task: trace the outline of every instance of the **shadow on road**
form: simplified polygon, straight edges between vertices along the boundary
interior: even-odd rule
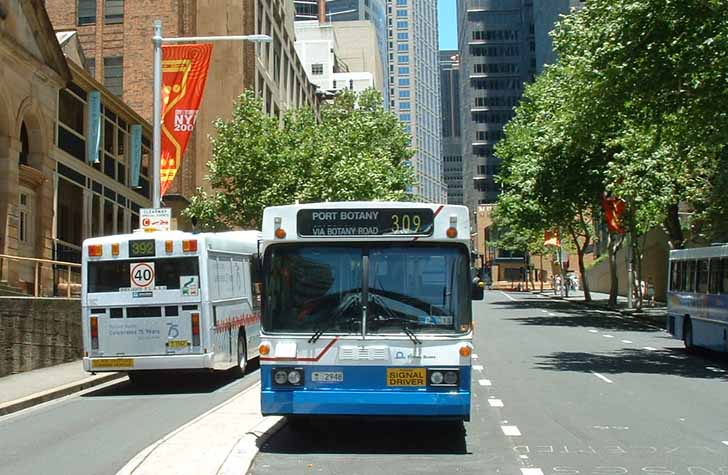
[[[568,315],[522,317],[514,318],[509,318],[508,320],[531,326],[551,326],[574,327],[583,327],[607,330],[620,331],[647,332],[653,332],[656,330],[648,326],[644,323],[626,318],[616,318],[612,316],[595,314],[591,313],[588,310],[584,309],[577,313]]]
[[[233,382],[243,377],[231,370],[211,373],[203,372],[177,373],[154,375],[142,385],[128,380],[87,393],[81,396],[86,398],[97,397],[137,396],[150,395],[195,394],[212,393]],[[259,363],[257,359],[249,363],[246,376],[258,371]]]
[[[260,451],[266,453],[301,454],[467,454],[465,437],[466,433],[462,423],[450,422],[435,422],[400,420],[372,420],[327,418],[308,421],[291,421],[261,446]]]
[[[642,374],[663,374],[694,378],[713,379],[728,381],[728,362],[725,356],[707,352],[691,353],[683,349],[670,348],[657,351],[651,351],[640,349],[623,349],[609,353],[567,352],[559,352],[548,355],[538,356],[539,360],[534,367],[544,370],[610,374],[637,373]]]

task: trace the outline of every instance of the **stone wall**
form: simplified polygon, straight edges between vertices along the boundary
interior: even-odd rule
[[[79,359],[82,355],[82,334],[80,301],[75,299],[28,298],[21,297],[0,297],[0,377],[12,374],[50,366]]]

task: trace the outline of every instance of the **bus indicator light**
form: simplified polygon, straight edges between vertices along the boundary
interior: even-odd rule
[[[259,351],[260,355],[265,356],[269,354],[270,352],[270,348],[269,344],[265,343],[261,343],[259,347]]]
[[[165,252],[169,254],[173,252],[174,246],[174,241],[170,240],[166,240],[168,241],[165,241]]]
[[[200,313],[191,313],[191,324],[192,342],[192,346],[196,347],[200,346]]]
[[[91,347],[92,350],[99,350],[98,329],[98,317],[93,315],[90,319],[90,325]]]
[[[471,346],[465,345],[459,349],[459,353],[461,357],[470,357],[472,352]]]
[[[89,257],[97,257],[102,256],[103,252],[103,247],[100,243],[95,245],[89,245],[88,248],[88,253]]]
[[[281,239],[285,239],[287,234],[285,230],[282,228],[278,228],[277,230],[276,228],[275,234],[276,238]]]
[[[197,240],[184,240],[183,243],[183,251],[186,252],[196,252],[198,248],[198,245]]]
[[[458,234],[457,229],[454,227],[449,227],[446,232],[447,237],[450,238],[456,238]]]
[[[112,255],[114,256],[118,256],[120,252],[120,247],[119,243],[114,243],[111,245]]]

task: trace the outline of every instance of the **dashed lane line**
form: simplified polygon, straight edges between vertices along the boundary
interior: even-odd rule
[[[625,340],[621,340],[622,343],[629,344],[634,343],[630,340],[623,339]]]
[[[608,338],[615,338],[613,337],[615,336],[606,334],[604,335],[603,336],[603,337]]]
[[[724,441],[721,442],[727,446],[728,446],[728,440]]]
[[[657,348],[646,346],[642,348],[649,351],[657,351]]]
[[[488,399],[488,402],[491,407],[504,407],[504,405],[501,399],[491,398],[492,399]]]
[[[514,298],[506,293],[502,291],[499,292],[508,298],[512,301],[516,301],[518,300]]]
[[[481,379],[477,381],[480,385],[481,386],[491,386],[492,384],[492,382],[488,379]]]
[[[479,359],[479,356],[478,355],[473,353],[472,356],[473,359],[475,360]]]
[[[472,369],[478,371],[483,371],[484,367],[481,365],[474,365],[473,364]]]
[[[521,471],[522,475],[544,475],[543,471],[539,468],[521,468]]]
[[[607,383],[612,384],[613,382],[613,381],[606,377],[596,372],[592,371],[591,372],[591,373],[600,379],[606,382]]]
[[[544,313],[549,313],[549,311],[547,310],[542,309],[541,312]]]
[[[589,332],[592,333],[598,333],[598,330],[592,329],[590,329]]]
[[[517,426],[511,425],[502,425],[501,428],[503,432],[506,436],[517,437],[522,435],[520,431]]]

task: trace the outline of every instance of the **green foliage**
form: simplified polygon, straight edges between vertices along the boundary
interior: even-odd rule
[[[668,222],[681,202],[695,211],[690,223],[691,239],[710,241],[728,237],[728,201],[721,195],[728,181],[728,2],[717,0],[590,0],[581,12],[564,17],[553,34],[559,60],[526,88],[523,100],[495,152],[504,160],[500,181],[505,190],[498,203],[497,220],[528,240],[535,240],[545,228],[574,226],[588,233],[588,221],[599,215],[600,198],[606,191],[626,200],[629,208],[628,223],[632,233],[641,234],[663,222],[672,232]],[[672,243],[682,245],[682,235],[673,233]]]
[[[409,136],[395,115],[384,111],[381,95],[373,89],[356,96],[346,91],[331,104],[322,106],[319,121],[310,109],[290,110],[280,121],[263,113],[262,101],[251,91],[243,92],[236,104],[230,121],[219,119],[214,123],[218,134],[212,138],[213,158],[208,163],[210,192],[199,189],[185,212],[187,216],[197,218],[203,227],[213,229],[228,227],[260,227],[264,207],[301,202],[368,200],[405,200],[407,187],[413,183],[413,175],[406,163],[414,153],[409,147]]]

